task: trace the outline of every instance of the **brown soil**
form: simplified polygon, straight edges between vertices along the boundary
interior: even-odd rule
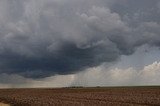
[[[5,101],[5,103],[8,103],[15,106],[149,106],[160,106],[160,87],[126,87],[124,88],[120,87],[118,88],[70,88],[50,89],[1,89],[0,92],[0,101]]]
[[[9,106],[11,105],[7,104],[0,102],[0,106]]]

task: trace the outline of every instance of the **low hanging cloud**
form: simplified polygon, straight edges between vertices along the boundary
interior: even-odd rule
[[[40,79],[35,80],[27,78],[17,75],[13,75],[1,74],[0,77],[0,88],[10,88],[10,87],[14,88],[14,87],[18,88],[18,87],[22,88],[26,87],[30,88],[37,87],[61,87],[80,86],[88,87],[95,86],[123,86],[146,85],[144,86],[151,85],[158,85],[160,84],[159,79],[160,81],[160,62],[153,62],[155,63],[146,66],[142,69],[140,70],[136,70],[131,67],[125,69],[115,68],[108,70],[107,71],[104,65],[102,65],[97,67],[91,68],[79,73],[70,75],[58,75]]]
[[[78,86],[78,85],[85,86],[127,86],[144,85],[158,85],[160,84],[159,79],[160,81],[160,73],[159,75],[160,69],[160,63],[158,62],[153,62],[155,63],[146,66],[141,70],[136,70],[131,67],[126,69],[122,69],[116,68],[109,70],[106,71],[106,68],[102,66],[100,67],[92,68],[87,71],[83,73],[77,74],[75,78],[76,78],[75,82],[72,84]]]
[[[13,1],[9,0],[1,0],[0,3],[0,61],[0,73],[4,73],[7,75],[18,75],[22,77],[34,79],[39,78],[43,78],[60,74],[60,75],[73,74],[85,70],[89,68],[96,67],[104,63],[112,63],[120,59],[121,55],[130,55],[134,53],[138,47],[147,44],[147,45],[159,47],[160,45],[160,20],[158,0],[137,0],[133,2],[132,0],[87,0],[39,0],[17,0]]]

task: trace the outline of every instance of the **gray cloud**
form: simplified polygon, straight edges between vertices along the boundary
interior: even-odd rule
[[[159,27],[160,29],[160,20],[158,0],[140,0],[133,1],[129,0],[81,0],[82,1],[74,0],[38,0],[40,1],[32,0],[16,0],[12,1],[8,0],[0,0],[0,5],[0,73],[17,74],[26,77],[37,78],[51,76],[57,74],[68,74],[75,73],[90,67],[94,67],[100,65],[105,62],[113,62],[119,59],[120,55],[128,55],[133,54],[137,47],[146,44],[153,46],[160,46]]]
[[[0,74],[0,88],[21,88],[46,87],[46,88],[51,87],[61,87],[80,86],[88,87],[95,86],[131,86],[146,85],[144,86],[151,85],[158,85],[160,84],[159,79],[160,81],[160,62],[154,62],[154,63],[144,66],[142,69],[138,70],[136,70],[132,67],[123,69],[119,68],[113,68],[106,70],[106,67],[103,65],[97,67],[91,68],[89,68],[82,72],[74,74],[66,75],[57,75],[49,77],[38,79],[34,79],[25,78],[21,76],[17,75],[14,75]]]
[[[158,62],[153,62],[155,63],[145,66],[144,66],[142,70],[136,70],[131,67],[126,69],[114,68],[106,71],[106,68],[103,66],[97,67],[90,69],[89,68],[86,72],[80,73],[75,75],[75,79],[72,84],[72,86],[125,86],[146,85],[158,85],[160,84],[159,82],[160,78],[159,80],[160,73],[159,75],[160,66],[160,63]]]

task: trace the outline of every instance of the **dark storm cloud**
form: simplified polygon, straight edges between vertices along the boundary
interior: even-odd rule
[[[38,57],[28,57],[15,54],[11,54],[5,53],[8,55],[4,55],[1,58],[4,64],[2,65],[1,66],[2,71],[0,72],[4,73],[6,72],[12,74],[17,73],[27,77],[43,77],[54,74],[65,74],[73,72],[84,69],[85,68],[99,65],[107,60],[109,62],[117,59],[118,54],[117,53],[114,49],[108,50],[110,48],[106,49],[107,45],[102,45],[94,47],[89,48],[87,49],[83,49],[77,48],[74,44],[70,44],[66,43],[57,53],[58,54],[51,53],[47,53],[42,56]],[[107,55],[103,53],[108,53],[108,55]],[[111,51],[112,53],[112,54],[110,53]]]
[[[0,67],[0,73],[18,74],[27,77],[37,78],[49,76],[57,74],[65,74],[74,73],[89,67],[97,66],[105,62],[111,62],[115,61],[122,55],[128,55],[133,54],[137,47],[138,47],[144,44],[148,44],[154,46],[160,46],[159,28],[160,28],[159,21],[160,23],[160,8],[158,0],[143,0],[139,1],[127,0],[80,0],[38,0],[40,1],[32,0],[16,0],[12,1],[8,0],[1,0],[0,3]]]

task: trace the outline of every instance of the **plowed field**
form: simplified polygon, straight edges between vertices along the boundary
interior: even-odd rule
[[[1,89],[0,92],[0,101],[2,101],[6,103],[8,103],[14,106],[108,106],[152,106],[160,106],[160,87],[114,87],[116,88],[110,87],[112,88],[69,88],[49,89]]]

